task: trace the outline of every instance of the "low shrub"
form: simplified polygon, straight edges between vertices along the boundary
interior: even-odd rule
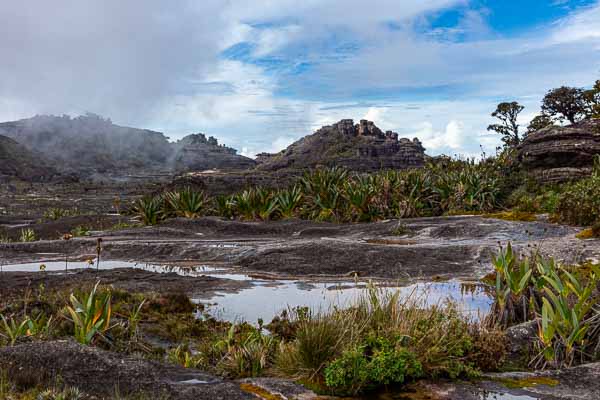
[[[564,192],[560,195],[556,209],[556,216],[559,221],[575,225],[590,226],[600,222],[600,155],[595,158],[595,166],[591,177],[579,181],[568,185],[564,188]]]

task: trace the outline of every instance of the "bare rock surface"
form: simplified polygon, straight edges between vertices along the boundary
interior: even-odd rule
[[[579,240],[575,236],[579,229],[549,223],[542,220],[534,222],[517,222],[470,216],[421,218],[366,224],[332,224],[295,220],[268,222],[241,222],[208,217],[195,220],[173,219],[161,225],[113,232],[99,232],[90,237],[61,241],[0,244],[0,251],[6,264],[44,259],[62,260],[66,251],[72,257],[84,257],[95,254],[96,237],[103,236],[103,259],[165,263],[185,261],[199,265],[217,263],[245,273],[267,273],[278,277],[317,276],[355,276],[400,280],[406,282],[444,278],[477,279],[491,271],[491,255],[508,242],[524,252],[532,251],[531,246],[538,246],[542,252],[567,263],[572,263],[588,259],[600,259],[600,240]]]
[[[124,395],[142,394],[153,398],[230,400],[257,398],[243,391],[237,383],[223,380],[199,371],[126,356],[92,347],[80,345],[72,341],[53,341],[51,342],[38,342],[0,348],[0,369],[5,369],[13,382],[34,386],[40,384],[52,385],[58,379],[67,386],[76,387],[87,394],[111,398],[117,393]]]
[[[184,293],[191,297],[209,297],[218,292],[232,292],[247,288],[251,286],[250,282],[232,280],[206,276],[191,277],[178,275],[174,272],[168,273],[158,273],[135,268],[119,268],[108,270],[101,270],[97,271],[93,268],[70,270],[67,277],[64,272],[2,272],[0,279],[0,292],[7,299],[13,293],[17,295],[24,293],[26,289],[32,287],[36,288],[41,286],[56,289],[74,289],[87,285],[91,287],[98,281],[105,285],[109,285],[115,288],[133,292],[156,292],[165,294],[174,293]]]
[[[590,174],[594,156],[600,154],[600,119],[591,119],[567,126],[550,126],[529,135],[519,147],[519,157],[524,167],[534,176],[543,182],[554,183],[583,177]]]

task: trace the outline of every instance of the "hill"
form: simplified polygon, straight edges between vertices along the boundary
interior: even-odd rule
[[[362,120],[357,125],[350,119],[346,119],[330,126],[324,126],[313,134],[305,137],[292,144],[286,149],[276,154],[261,153],[257,156],[258,170],[271,171],[286,169],[298,170],[323,166],[338,166],[347,168],[354,171],[366,172],[384,169],[401,169],[423,166],[425,158],[424,149],[418,139],[398,138],[398,134],[391,131],[383,132],[371,121]]]
[[[57,175],[57,171],[40,155],[32,152],[12,139],[5,136],[0,135],[0,180],[15,178],[28,181],[48,181]]]
[[[158,173],[190,170],[194,169],[225,168],[229,169],[244,168],[254,165],[254,161],[245,157],[237,155],[235,150],[218,144],[217,140],[213,138],[206,139],[202,134],[191,135],[174,144],[162,132],[121,126],[114,124],[109,120],[93,114],[75,117],[43,115],[17,121],[0,123],[0,133],[17,141],[30,150],[42,154],[54,163],[59,170],[76,173],[81,176],[90,176],[96,174],[108,174],[125,175],[131,173]]]

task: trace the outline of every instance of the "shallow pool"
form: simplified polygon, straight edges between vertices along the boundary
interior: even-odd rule
[[[363,282],[346,281],[280,280],[268,280],[254,279],[242,273],[232,273],[232,269],[201,265],[188,267],[117,261],[101,261],[99,268],[105,270],[120,268],[137,268],[158,273],[176,273],[182,276],[209,276],[227,279],[252,282],[253,286],[235,293],[217,292],[213,297],[192,299],[194,302],[205,306],[205,311],[216,318],[233,322],[247,321],[255,324],[259,318],[267,323],[284,310],[299,307],[308,307],[314,311],[325,311],[333,307],[348,307],[367,291],[367,284]],[[490,308],[492,300],[481,285],[467,284],[454,281],[444,282],[421,283],[405,286],[388,282],[385,288],[377,289],[385,291],[400,291],[400,297],[404,299],[409,298],[419,300],[425,305],[435,305],[449,300],[455,302],[463,314],[476,319],[482,317]],[[2,271],[39,272],[41,264],[45,265],[45,271],[65,271],[64,261],[54,261],[6,265],[2,266]],[[89,268],[95,269],[97,265],[90,266],[87,262],[75,261],[66,263],[66,271]]]

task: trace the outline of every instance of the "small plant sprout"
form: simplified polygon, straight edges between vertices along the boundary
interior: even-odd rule
[[[29,229],[22,229],[21,232],[20,241],[23,242],[33,242],[37,240],[36,237],[35,232],[33,229],[27,228]]]
[[[68,241],[70,241],[73,237],[73,235],[69,233],[67,233],[62,236],[62,240],[64,241],[65,261],[65,271],[69,270],[68,269]]]
[[[90,258],[90,260],[89,258],[86,262],[89,268],[93,267],[95,263],[93,259]]]
[[[21,322],[17,322],[17,321],[14,317],[9,319],[2,315],[0,315],[1,321],[2,319],[2,324],[0,332],[0,336],[7,338],[10,346],[14,346],[18,340],[24,337],[29,336],[28,329],[30,319],[26,316]]]
[[[41,264],[39,267],[39,269],[42,273],[43,272],[46,270],[47,266],[45,264]]]

